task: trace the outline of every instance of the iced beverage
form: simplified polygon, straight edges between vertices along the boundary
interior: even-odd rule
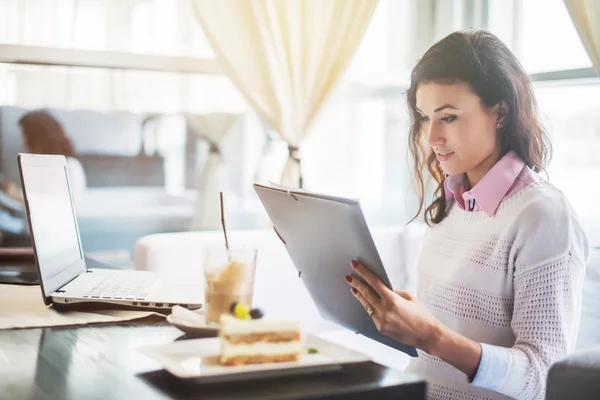
[[[252,303],[257,249],[240,248],[228,250],[224,247],[206,248],[204,268],[206,284],[205,289],[205,315],[208,323],[217,323],[223,313],[228,313],[232,303],[236,302],[251,307]]]

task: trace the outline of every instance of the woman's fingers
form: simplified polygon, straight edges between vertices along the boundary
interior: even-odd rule
[[[355,288],[351,288],[352,292],[356,298],[361,304],[365,310],[366,312],[369,308],[373,307],[368,301],[363,294],[356,289]]]
[[[354,269],[373,289],[381,298],[391,295],[393,292],[373,273],[367,268],[363,265],[355,260],[351,260],[351,264]]]
[[[358,278],[349,276],[346,276],[346,280],[348,284],[364,297],[368,303],[374,306],[378,305],[381,300],[379,296],[369,285],[362,281]]]
[[[394,293],[398,294],[401,297],[408,301],[412,301],[415,299],[413,295],[410,293],[406,291],[395,290]]]

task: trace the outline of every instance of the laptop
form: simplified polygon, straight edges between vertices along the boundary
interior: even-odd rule
[[[204,300],[202,280],[187,276],[178,276],[146,271],[131,271],[107,269],[88,269],[84,255],[69,180],[66,159],[63,155],[48,155],[18,154],[18,161],[27,217],[32,237],[34,253],[43,299],[46,305],[51,304],[57,308],[81,309],[118,308],[166,311],[176,305],[191,309],[197,309],[202,307]]]

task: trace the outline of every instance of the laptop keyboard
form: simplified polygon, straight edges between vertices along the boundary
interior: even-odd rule
[[[151,287],[155,284],[158,278],[158,274],[141,274],[133,272],[120,272],[116,274],[110,275],[100,282],[82,297],[92,298],[107,299],[145,300]]]

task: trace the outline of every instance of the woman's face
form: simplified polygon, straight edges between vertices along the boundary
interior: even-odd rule
[[[443,171],[449,175],[467,174],[471,187],[477,184],[498,160],[500,156],[500,143],[498,137],[497,122],[501,123],[503,118],[499,118],[499,105],[489,108],[484,105],[466,82],[458,81],[452,84],[422,83],[418,85],[416,93],[416,105],[421,117],[421,133],[428,144],[435,153]]]

